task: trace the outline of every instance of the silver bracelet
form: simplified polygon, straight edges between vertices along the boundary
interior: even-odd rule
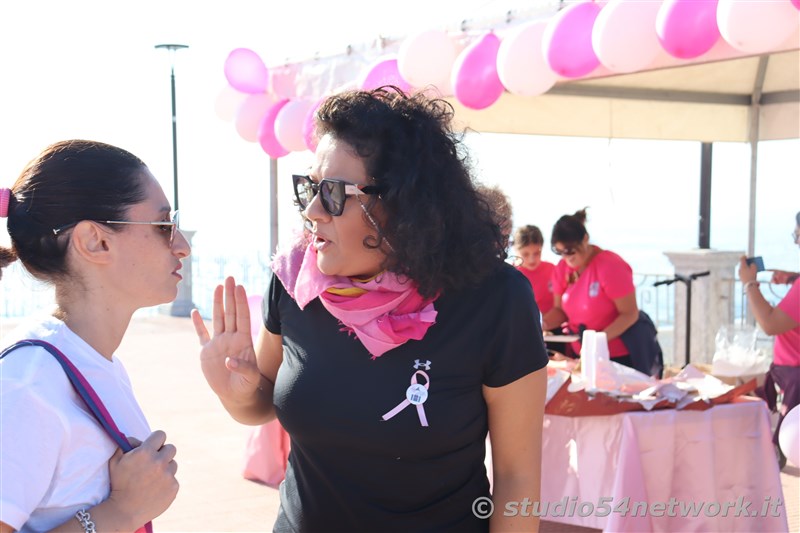
[[[742,290],[743,294],[745,294],[750,287],[753,286],[758,286],[760,282],[756,280],[752,280],[745,283]]]
[[[76,512],[75,517],[79,522],[83,528],[85,533],[96,533],[96,528],[95,524],[92,520],[89,512],[83,509]]]

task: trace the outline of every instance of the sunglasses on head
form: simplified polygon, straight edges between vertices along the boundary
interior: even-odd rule
[[[578,247],[576,246],[572,247],[568,247],[562,250],[558,249],[555,245],[551,246],[551,251],[558,256],[572,256],[578,252]]]
[[[299,207],[303,211],[319,193],[320,202],[327,213],[333,216],[340,216],[343,212],[347,197],[363,194],[373,195],[382,193],[382,188],[378,186],[353,184],[342,180],[327,178],[315,183],[309,176],[301,175],[292,175],[295,196]]]

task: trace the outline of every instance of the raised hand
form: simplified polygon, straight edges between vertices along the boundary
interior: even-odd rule
[[[250,315],[246,292],[242,286],[236,286],[233,277],[227,277],[224,286],[217,286],[214,293],[212,323],[213,337],[210,336],[204,323],[197,310],[192,310],[192,318],[201,346],[200,358],[203,374],[214,392],[226,403],[248,403],[256,393],[261,379],[261,375],[258,368],[251,333]]]
[[[757,270],[755,265],[748,265],[746,261],[746,256],[741,256],[739,263],[738,275],[741,282],[745,283],[756,280],[757,274]]]
[[[175,499],[179,486],[175,476],[178,464],[173,460],[176,454],[176,447],[166,443],[166,434],[162,431],[155,431],[145,441],[140,443],[134,439],[129,439],[136,448],[124,454],[119,448],[109,461],[109,471],[111,486],[111,492],[109,499],[122,514],[130,516],[132,521],[140,527],[163,513]]]

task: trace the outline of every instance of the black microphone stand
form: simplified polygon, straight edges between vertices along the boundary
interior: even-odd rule
[[[677,281],[683,282],[686,286],[686,327],[685,350],[685,357],[686,361],[684,367],[690,363],[690,339],[691,317],[691,290],[692,282],[698,278],[710,275],[710,271],[703,271],[705,272],[696,273],[685,276],[677,273],[674,277],[675,278],[659,281],[653,284],[653,288],[660,285],[669,285]]]

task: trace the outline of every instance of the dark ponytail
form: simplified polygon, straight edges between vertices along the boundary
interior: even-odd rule
[[[560,243],[567,245],[572,245],[580,243],[588,233],[585,226],[587,218],[586,207],[570,215],[564,215],[557,221],[553,228],[551,238],[551,244]]]
[[[18,258],[28,271],[38,279],[51,282],[67,274],[66,253],[70,232],[53,232],[83,220],[122,220],[131,206],[144,200],[146,195],[141,173],[147,167],[139,158],[120,148],[99,142],[80,140],[68,140],[51,145],[27,165],[11,189],[7,225],[12,244],[12,248],[0,248],[0,268]]]

